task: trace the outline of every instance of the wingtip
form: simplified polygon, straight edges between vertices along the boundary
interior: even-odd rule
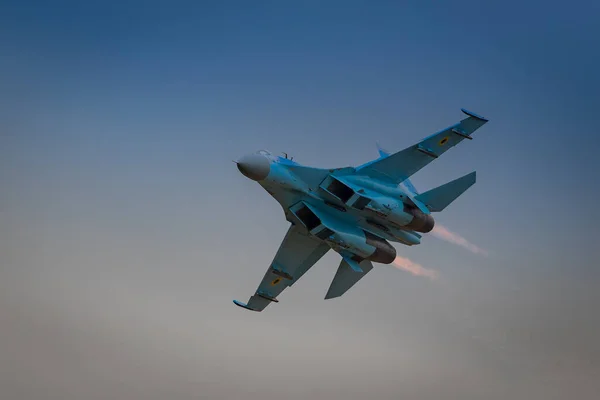
[[[476,119],[478,119],[484,122],[488,122],[489,121],[488,119],[470,111],[466,110],[465,108],[461,108],[461,111],[465,114]]]
[[[251,308],[245,303],[241,302],[237,300],[233,300],[233,303],[238,306],[245,309],[252,311],[258,311],[256,310]]]

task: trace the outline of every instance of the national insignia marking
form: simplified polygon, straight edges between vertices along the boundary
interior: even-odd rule
[[[278,284],[278,283],[283,279],[279,277],[277,278],[271,282],[271,286],[274,286]]]

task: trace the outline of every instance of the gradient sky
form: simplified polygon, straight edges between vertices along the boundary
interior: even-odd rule
[[[600,7],[597,1],[503,1],[493,5],[478,1],[437,2],[347,1],[77,2],[5,1],[0,6],[0,393],[2,399],[306,399],[566,399],[597,399],[600,391],[600,256],[599,243]],[[433,281],[381,264],[342,298],[323,301],[340,259],[331,252],[262,314],[234,307],[232,298],[245,300],[254,292],[288,227],[279,205],[258,185],[240,175],[231,160],[261,148],[288,153],[303,164],[325,167],[357,166],[377,156],[375,140],[394,152],[462,119],[461,106],[491,119],[468,143],[464,142],[414,176],[416,188],[426,190],[477,169],[479,182],[436,218],[441,224],[489,253],[486,257],[427,234],[417,247],[396,246],[400,255],[438,273]]]

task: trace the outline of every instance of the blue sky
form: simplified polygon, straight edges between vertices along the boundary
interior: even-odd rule
[[[8,355],[0,383],[7,396],[74,398],[236,398],[364,398],[488,398],[564,398],[577,388],[581,398],[592,398],[600,372],[598,272],[598,131],[600,7],[593,2],[455,2],[443,5],[432,2],[153,2],[29,2],[4,2],[0,16],[0,284],[0,316],[9,326],[0,346]],[[340,260],[328,254],[272,307],[260,314],[246,312],[231,305],[231,298],[244,299],[254,291],[288,227],[279,206],[259,186],[240,175],[231,160],[260,148],[289,153],[302,164],[331,167],[361,164],[377,156],[376,141],[394,152],[461,119],[461,106],[491,119],[469,142],[461,144],[413,177],[417,189],[425,190],[476,170],[479,182],[437,218],[439,223],[489,252],[487,258],[428,235],[417,248],[397,247],[399,255],[440,273],[433,281],[381,265],[340,300],[322,300]]]

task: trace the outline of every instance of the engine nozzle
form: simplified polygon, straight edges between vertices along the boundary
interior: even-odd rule
[[[375,247],[375,251],[368,258],[369,260],[380,263],[385,264],[390,264],[395,260],[396,256],[396,249],[388,242],[384,239],[370,233],[371,232],[364,231],[366,239],[366,243],[371,246]]]
[[[425,214],[420,210],[416,208],[411,208],[407,210],[407,211],[414,216],[410,223],[406,225],[406,228],[419,232],[426,233],[430,232],[433,228],[435,224],[434,218],[429,214]]]

